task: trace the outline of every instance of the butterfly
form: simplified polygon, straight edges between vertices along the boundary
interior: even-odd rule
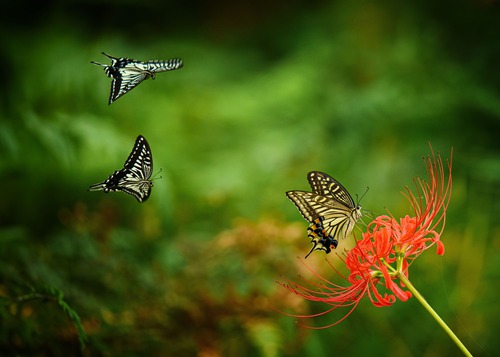
[[[336,248],[338,244],[338,239],[342,239],[349,235],[358,219],[360,219],[362,215],[360,206],[355,204],[352,198],[346,189],[337,181],[328,175],[318,171],[313,171],[308,173],[307,177],[313,192],[297,191],[290,191],[286,192],[287,197],[294,203],[302,215],[310,224],[307,231],[313,245],[306,258],[315,250],[323,250],[327,253]]]
[[[140,61],[123,57],[119,58],[114,57],[102,52],[106,56],[111,59],[112,63],[108,66],[94,61],[90,62],[103,67],[107,76],[112,78],[111,89],[109,101],[109,105],[122,96],[130,91],[147,78],[155,79],[156,73],[178,69],[183,66],[183,61],[179,58],[175,58],[164,61],[160,60],[152,60],[145,62]]]
[[[140,134],[135,141],[134,148],[124,164],[124,168],[116,171],[110,175],[108,179],[101,183],[90,186],[89,191],[95,191],[102,190],[106,193],[112,191],[122,191],[135,197],[139,202],[143,202],[147,200],[150,194],[153,183],[150,179],[153,167],[152,155],[150,147],[146,139]]]

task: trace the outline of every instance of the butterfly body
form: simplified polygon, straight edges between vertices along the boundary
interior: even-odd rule
[[[144,202],[149,198],[153,184],[150,179],[153,167],[151,150],[147,141],[142,135],[138,135],[133,150],[126,161],[123,169],[117,170],[109,176],[109,178],[103,182],[92,185],[88,190],[92,191],[102,190],[106,192],[122,191],[135,197],[140,202]]]
[[[308,228],[308,236],[313,244],[311,250],[306,257],[312,252],[316,250],[323,250],[327,253],[336,248],[338,244],[338,240],[344,238],[350,234],[357,221],[362,215],[360,206],[355,204],[352,198],[346,189],[336,180],[324,173],[317,171],[313,171],[308,174],[308,180],[312,188],[312,192],[300,191],[289,191],[285,194],[296,206],[302,215],[310,224]]]
[[[109,103],[110,104],[134,88],[144,80],[150,78],[155,79],[156,73],[174,70],[182,67],[183,63],[181,59],[175,58],[163,61],[164,60],[152,60],[144,62],[123,57],[117,58],[109,55],[103,52],[104,55],[111,59],[111,65],[105,65],[97,62],[91,61],[91,63],[104,67],[105,74],[112,79]]]

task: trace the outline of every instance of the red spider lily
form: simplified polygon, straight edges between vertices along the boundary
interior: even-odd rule
[[[329,281],[306,266],[320,280],[320,284],[307,281],[309,287],[290,281],[282,285],[296,294],[308,300],[322,302],[332,306],[319,314],[302,316],[292,315],[299,318],[305,318],[323,315],[340,308],[349,308],[343,317],[330,325],[321,328],[331,327],[343,321],[357,306],[363,297],[367,296],[374,306],[380,307],[392,305],[397,299],[404,301],[408,300],[416,292],[408,279],[408,269],[412,262],[425,250],[436,244],[438,255],[443,255],[445,250],[440,238],[444,228],[447,208],[450,200],[452,188],[452,170],[451,157],[448,163],[448,175],[446,175],[441,156],[433,153],[424,159],[427,170],[427,181],[418,178],[414,180],[416,191],[414,195],[407,186],[405,195],[411,206],[414,216],[406,216],[398,220],[388,215],[379,216],[369,223],[366,231],[353,249],[348,252],[343,259],[350,273],[345,277],[331,265],[332,269],[343,279],[345,285],[339,285]]]

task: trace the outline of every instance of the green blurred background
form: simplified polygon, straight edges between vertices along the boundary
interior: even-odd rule
[[[283,192],[292,189],[308,189],[306,175],[309,170],[323,170],[342,182],[353,196],[371,188],[360,204],[377,215],[389,209],[396,217],[411,212],[400,191],[416,176],[426,177],[422,156],[429,154],[429,143],[447,159],[453,146],[453,194],[443,240],[447,250],[442,258],[428,251],[411,266],[410,279],[475,355],[493,355],[499,350],[500,308],[498,302],[500,227],[498,222],[500,177],[500,10],[498,1],[312,1],[178,2],[166,1],[73,1],[2,4],[0,62],[2,84],[0,128],[0,177],[3,189],[0,205],[0,351],[2,355],[169,356],[358,356],[363,355],[426,356],[458,355],[458,349],[414,299],[378,309],[365,300],[350,317],[336,327],[318,331],[299,328],[292,318],[277,313],[275,309],[304,314],[322,311],[326,306],[305,303],[275,283],[283,276],[298,280],[298,274],[311,277],[297,259],[310,251],[305,222]],[[148,202],[141,204],[123,193],[86,192],[89,185],[103,180],[123,164],[138,134],[146,136],[153,151],[155,172],[162,170]],[[185,67],[145,82],[108,107],[110,80],[91,60],[110,63],[100,52],[143,60],[182,57]],[[320,251],[306,260],[313,267],[335,280]],[[75,312],[89,337],[85,348],[80,350]],[[317,326],[329,324],[341,316],[341,312],[308,321]]]

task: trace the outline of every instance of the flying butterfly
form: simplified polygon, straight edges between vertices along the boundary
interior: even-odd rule
[[[308,173],[307,177],[313,192],[297,191],[290,191],[286,192],[287,197],[294,203],[302,215],[310,224],[307,231],[313,245],[306,258],[315,250],[323,250],[327,253],[336,248],[338,244],[338,240],[344,238],[350,234],[357,221],[362,215],[360,206],[355,204],[351,196],[345,188],[337,181],[328,175],[318,171],[313,171]]]
[[[114,57],[102,52],[106,56],[112,61],[111,65],[106,65],[93,61],[90,63],[104,67],[104,70],[107,76],[112,78],[111,89],[109,101],[109,105],[122,96],[130,91],[147,78],[155,79],[156,73],[178,69],[183,66],[183,61],[179,58],[175,58],[167,60],[152,60],[144,62],[123,57],[119,58]]]
[[[110,175],[108,179],[101,183],[90,186],[89,191],[95,191],[102,190],[106,193],[112,191],[122,191],[135,197],[140,202],[146,201],[150,195],[153,183],[150,179],[152,172],[153,166],[151,149],[146,139],[140,134],[135,141],[134,148],[124,164],[124,168],[116,171]]]

